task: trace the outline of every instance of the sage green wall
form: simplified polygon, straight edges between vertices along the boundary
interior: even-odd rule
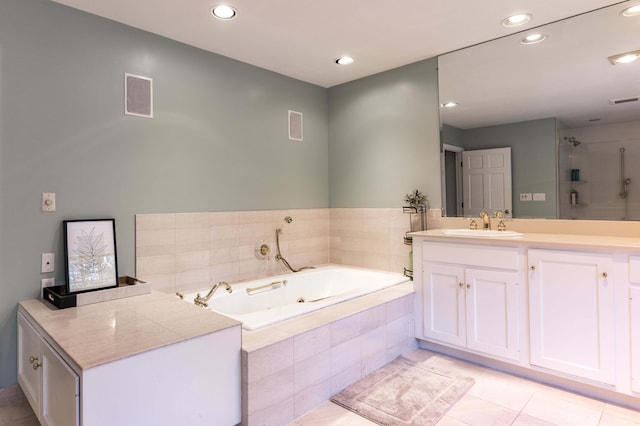
[[[557,202],[556,123],[555,118],[548,118],[473,129],[462,130],[463,146],[466,150],[511,147],[512,165],[513,216],[517,218],[558,218]],[[531,201],[523,202],[519,201],[519,193],[546,193],[546,201]]]
[[[47,0],[1,0],[0,13],[0,387],[16,383],[16,302],[40,296],[40,257],[42,252],[55,252],[56,282],[64,283],[61,223],[64,219],[115,217],[120,275],[134,275],[134,214],[141,213],[318,208],[328,207],[328,94],[327,90],[62,6]],[[123,75],[125,71],[154,78],[154,119],[146,119],[123,115]],[[287,113],[289,109],[304,113],[304,142],[289,141],[287,135]],[[57,212],[44,214],[40,211],[41,192],[56,192]]]
[[[433,58],[334,87],[329,90],[329,161],[330,207],[402,207],[404,195],[414,189],[421,189],[429,198],[430,208],[441,208],[439,122],[437,76],[437,59]]]

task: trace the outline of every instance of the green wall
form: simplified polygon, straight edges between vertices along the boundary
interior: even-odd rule
[[[460,146],[467,150],[485,149],[507,147],[511,147],[512,163],[512,182],[513,216],[517,218],[558,218],[557,196],[556,119],[548,118],[472,129],[458,129],[451,126],[444,126],[443,133],[443,143]],[[546,193],[546,201],[533,201],[523,202],[519,201],[519,193]]]
[[[61,220],[113,216],[116,220],[120,276],[135,274],[134,233],[134,214],[141,213],[318,208],[328,207],[328,133],[327,90],[62,6],[47,0],[1,0],[0,9],[0,387],[16,383],[16,302],[40,296],[40,272],[40,253],[55,252],[56,282],[64,283]],[[147,119],[123,115],[123,76],[125,71],[154,78],[154,119]],[[288,141],[288,109],[304,113],[304,142]],[[40,212],[41,192],[56,192],[57,210],[54,214]]]
[[[437,59],[433,58],[331,88],[329,92],[329,161],[330,203],[332,207],[401,207],[405,193],[418,189],[428,196],[431,208],[441,208],[440,183],[438,90],[437,85]]]
[[[135,274],[134,216],[138,213],[154,213],[344,207],[401,207],[404,194],[417,187],[430,196],[431,207],[440,207],[437,77],[435,58],[329,89],[312,85],[191,47],[44,0],[0,0],[0,388],[16,383],[16,306],[19,301],[40,296],[40,272],[40,253],[56,253],[56,283],[64,283],[61,222],[66,219],[109,217],[116,218],[119,274]],[[128,72],[154,78],[154,119],[147,119],[123,115],[123,74]],[[289,141],[287,135],[287,110],[304,113],[304,142]],[[41,192],[56,192],[57,212],[40,212]]]

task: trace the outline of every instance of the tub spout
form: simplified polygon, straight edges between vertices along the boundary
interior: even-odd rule
[[[201,307],[208,308],[208,302],[215,292],[220,286],[224,286],[228,293],[232,293],[232,289],[230,285],[224,281],[220,281],[214,285],[205,297],[201,297],[199,292],[194,300],[194,304]]]

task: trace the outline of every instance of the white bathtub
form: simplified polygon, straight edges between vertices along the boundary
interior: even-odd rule
[[[230,294],[223,288],[219,288],[208,303],[208,309],[241,321],[245,330],[253,330],[310,312],[407,281],[406,277],[401,274],[357,268],[329,265],[299,272],[231,285],[234,292]],[[184,294],[184,300],[192,304],[197,292]],[[204,289],[198,292],[204,297],[210,289]]]

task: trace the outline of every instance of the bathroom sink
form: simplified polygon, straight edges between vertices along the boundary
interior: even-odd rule
[[[514,238],[521,237],[524,235],[518,232],[512,231],[482,230],[459,229],[442,229],[441,232],[446,235],[457,236],[473,237],[490,238]]]

